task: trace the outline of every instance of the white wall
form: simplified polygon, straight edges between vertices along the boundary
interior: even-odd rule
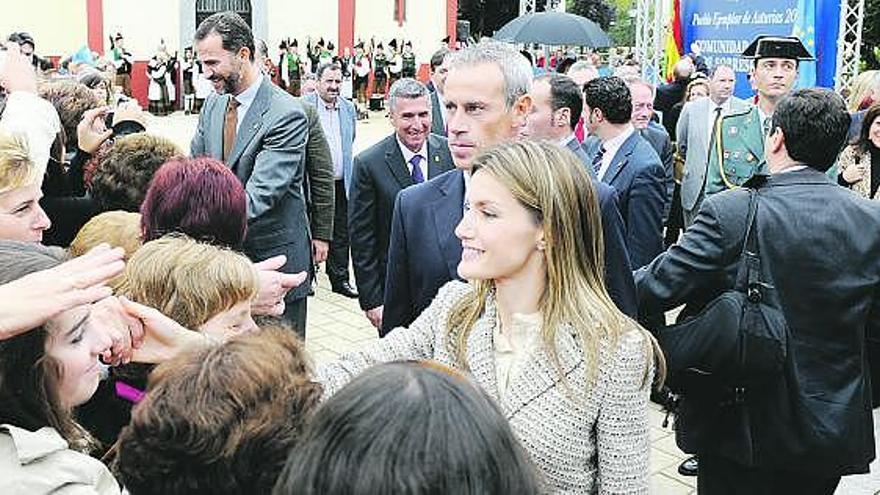
[[[119,32],[123,35],[126,48],[130,51],[136,60],[148,60],[155,52],[162,38],[169,52],[179,51],[182,57],[182,47],[180,43],[180,0],[104,0],[103,4],[104,18],[105,50],[109,50],[109,37]]]
[[[36,45],[36,53],[42,56],[59,56],[71,54],[87,43],[87,13],[85,0],[1,0],[0,5],[0,35],[4,41],[11,32],[25,31],[33,35]]]
[[[406,20],[401,27],[395,20],[392,0],[356,0],[355,41],[359,38],[367,41],[374,36],[377,42],[382,41],[385,45],[392,38],[401,38],[412,41],[413,47],[418,63],[428,63],[431,55],[441,46],[441,41],[446,35],[446,0],[406,0]]]

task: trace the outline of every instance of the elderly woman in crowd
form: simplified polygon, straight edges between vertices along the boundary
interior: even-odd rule
[[[113,247],[122,247],[125,252],[123,260],[127,262],[130,258],[143,244],[140,228],[141,214],[119,211],[112,211],[99,214],[87,222],[79,232],[72,242],[68,250],[71,256],[80,257],[101,244],[107,244]],[[117,290],[124,279],[120,276],[109,281],[108,285]]]
[[[183,151],[175,144],[166,138],[145,134],[133,134],[116,140],[107,154],[97,166],[91,179],[91,192],[100,203],[103,211],[116,210],[138,212],[143,201],[150,181],[157,170],[167,161],[173,158],[183,156]]]
[[[169,236],[145,244],[133,254],[127,265],[118,292],[131,300],[157,309],[184,327],[204,334],[214,341],[223,341],[234,335],[255,331],[257,328],[251,316],[251,302],[256,297],[259,286],[257,271],[244,255],[180,236]],[[131,407],[141,400],[152,365],[129,364],[113,370],[92,401],[81,410],[80,418],[85,426],[106,445],[111,445],[116,439],[122,427],[129,423]]]
[[[292,494],[351,495],[389,493],[427,494],[433,493],[529,495],[538,493],[540,485],[533,466],[512,431],[505,417],[488,395],[471,384],[465,376],[445,366],[428,362],[400,362],[375,366],[358,377],[322,405],[307,428],[302,440],[294,447],[273,493],[280,495]],[[414,429],[415,424],[431,425]]]
[[[146,242],[173,232],[179,232],[198,240],[241,251],[247,227],[247,199],[244,187],[232,171],[220,161],[205,157],[171,159],[158,170],[152,180],[141,207],[143,237]]]
[[[215,347],[197,349],[159,366],[151,374],[146,397],[133,412],[131,422],[120,435],[116,467],[121,481],[131,495],[187,495],[195,492],[217,494],[270,493],[289,453],[301,436],[303,426],[320,399],[322,387],[311,379],[311,369],[304,346],[289,328],[264,328],[258,333],[237,337]]]
[[[474,160],[464,217],[456,230],[464,249],[457,272],[471,283],[449,282],[409,328],[398,328],[379,341],[318,369],[318,377],[330,395],[372,364],[404,359],[433,359],[466,372],[496,401],[552,492],[648,492],[648,440],[647,405],[656,360],[664,362],[652,336],[616,308],[603,285],[602,231],[596,192],[581,162],[570,152],[552,144],[512,143],[487,151]]]

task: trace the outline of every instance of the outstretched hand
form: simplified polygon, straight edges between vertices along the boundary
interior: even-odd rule
[[[255,264],[259,274],[260,284],[258,296],[251,305],[252,313],[259,315],[272,315],[277,316],[283,314],[285,307],[284,296],[292,289],[303,283],[308,276],[307,272],[301,272],[294,274],[289,274],[278,271],[286,262],[286,256],[280,255]]]
[[[0,286],[0,340],[8,338],[37,327],[64,311],[86,304],[97,302],[111,295],[113,291],[105,284],[124,270],[124,250],[120,248],[113,248],[103,243],[82,256],[66,262],[53,268],[33,273],[12,282]]]

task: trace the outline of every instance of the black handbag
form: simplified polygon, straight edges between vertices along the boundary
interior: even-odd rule
[[[759,193],[751,189],[746,235],[734,287],[722,293],[708,304],[696,315],[680,323],[667,326],[655,332],[658,341],[665,354],[668,368],[672,374],[671,388],[687,389],[711,376],[713,384],[720,382],[738,386],[780,372],[786,359],[788,329],[771,281],[762,280],[761,261],[756,238],[756,217]]]

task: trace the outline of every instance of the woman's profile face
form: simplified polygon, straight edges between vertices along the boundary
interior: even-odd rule
[[[199,331],[214,340],[223,342],[236,335],[253,332],[259,329],[252,318],[250,301],[243,301],[234,305],[228,309],[215,315],[199,327]]]
[[[872,121],[868,136],[870,140],[874,146],[880,148],[880,114]]]
[[[49,321],[47,328],[49,334],[46,344],[46,354],[61,364],[61,378],[59,384],[59,397],[64,408],[72,408],[84,403],[92,397],[99,383],[101,368],[98,357],[112,345],[111,339],[100,327],[101,323],[94,321],[90,305],[83,305],[66,311]]]
[[[514,278],[543,269],[544,257],[538,246],[543,237],[541,226],[536,224],[531,213],[495,178],[487,172],[477,171],[471,179],[467,194],[467,207],[462,219],[455,231],[462,243],[463,250],[458,272],[462,278],[472,280],[501,280]]]

